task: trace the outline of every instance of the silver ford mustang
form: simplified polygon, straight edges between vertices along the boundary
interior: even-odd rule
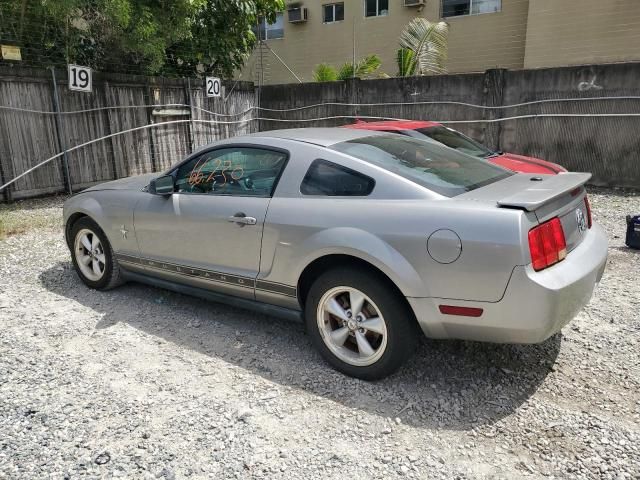
[[[601,228],[593,223],[584,185],[591,175],[582,173],[542,176],[514,174],[437,144],[399,135],[361,130],[313,128],[265,132],[221,141],[200,149],[162,175],[146,175],[102,183],[67,200],[64,209],[66,239],[79,277],[91,288],[110,289],[129,279],[276,315],[303,318],[314,345],[333,367],[346,374],[369,380],[384,377],[398,368],[411,354],[421,331],[431,338],[455,338],[496,342],[539,343],[560,330],[589,300],[606,264],[607,240]]]

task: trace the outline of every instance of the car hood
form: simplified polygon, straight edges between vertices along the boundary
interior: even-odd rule
[[[157,172],[130,177],[128,177],[103,183],[93,186],[83,191],[86,192],[108,190],[140,190],[149,184],[150,180],[158,176]]]
[[[555,174],[568,171],[565,168],[557,164],[533,157],[524,156],[511,153],[504,153],[489,159],[490,162],[516,172],[525,173]]]

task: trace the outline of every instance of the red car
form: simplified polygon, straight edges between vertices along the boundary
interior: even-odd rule
[[[429,138],[466,154],[485,159],[490,162],[518,173],[555,174],[567,171],[563,166],[540,159],[514,154],[493,151],[481,144],[461,133],[436,122],[407,120],[403,121],[389,121],[369,122],[359,121],[354,124],[344,126],[344,128],[360,129],[382,131],[401,134],[417,138]]]

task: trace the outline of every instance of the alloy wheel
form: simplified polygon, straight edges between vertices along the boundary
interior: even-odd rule
[[[96,282],[102,278],[105,272],[106,264],[106,258],[103,247],[99,238],[94,232],[88,229],[81,229],[77,234],[75,239],[74,250],[77,265],[83,275],[91,281]]]
[[[368,366],[379,360],[385,352],[387,344],[387,325],[379,309],[371,299],[362,292],[352,287],[338,286],[327,291],[318,303],[317,322],[323,341],[333,354],[341,360],[351,365],[358,366]]]

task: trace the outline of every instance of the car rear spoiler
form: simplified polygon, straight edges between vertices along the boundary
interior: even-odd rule
[[[501,199],[497,202],[499,206],[503,207],[520,208],[529,211],[533,211],[545,204],[584,185],[591,177],[591,173],[563,173],[558,175],[539,177],[533,178],[542,178],[542,180],[536,181],[532,180],[531,186],[525,189]]]

